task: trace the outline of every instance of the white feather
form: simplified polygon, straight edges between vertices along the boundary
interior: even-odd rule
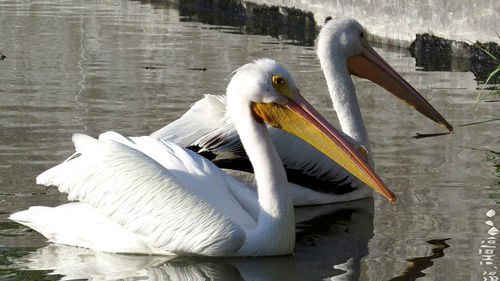
[[[200,100],[191,106],[189,110],[178,119],[151,134],[152,137],[173,142],[185,147],[189,146],[202,136],[228,123],[227,118],[225,118],[226,106],[226,95],[214,95],[206,94],[203,99]],[[192,124],[197,124],[196,126],[192,126]]]
[[[255,226],[255,221],[245,213],[231,194],[223,178],[217,176],[223,173],[207,160],[177,145],[160,141],[150,137],[135,138],[133,141],[112,132],[103,135],[93,143],[81,135],[75,135],[74,142],[81,155],[63,163],[41,174],[36,180],[40,184],[58,186],[60,191],[68,193],[68,199],[85,202],[100,210],[123,227],[143,237],[146,244],[155,250],[186,254],[193,253],[207,255],[222,255],[233,252],[240,248],[246,236],[240,226],[247,227]],[[164,167],[147,154],[162,158],[162,163],[169,163],[171,167]],[[85,145],[79,142],[80,138],[85,140]],[[227,214],[220,213],[223,209]]]

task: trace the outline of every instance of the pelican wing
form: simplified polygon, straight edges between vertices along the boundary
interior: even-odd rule
[[[198,101],[190,107],[190,109],[178,119],[170,123],[164,127],[156,131],[151,134],[152,137],[176,143],[181,146],[186,147],[194,142],[202,136],[228,123],[227,118],[225,118],[226,108],[226,95],[212,95],[206,94],[204,98]]]
[[[242,205],[233,195],[234,184],[234,180],[208,161],[192,152],[172,143],[164,142],[150,137],[126,138],[116,133],[109,132],[100,136],[99,140],[76,133],[73,138],[77,153],[61,164],[41,174],[37,179],[38,184],[58,186],[60,191],[68,193],[68,199],[84,202],[98,209],[104,214],[128,230],[141,236],[149,247],[178,254],[226,255],[234,252],[241,247],[245,239],[245,228],[255,226],[255,220],[244,210],[249,206]]]
[[[173,142],[181,146],[186,147],[194,151],[219,165],[226,161],[230,162],[233,167],[238,160],[242,165],[241,169],[249,170],[251,165],[240,141],[238,135],[232,122],[226,115],[226,95],[210,95],[208,94],[191,106],[189,110],[178,119],[151,134],[152,137],[166,141]]]
[[[188,148],[209,159],[219,167],[250,172],[254,172],[234,126],[230,119],[225,116],[226,109],[225,105],[226,100],[224,95],[205,95],[205,97],[196,103],[180,118],[152,134],[153,137],[167,141],[171,141]],[[287,172],[287,176],[290,182],[324,193],[343,194],[352,191],[362,184],[359,180],[331,159],[303,140],[289,133],[268,125],[269,133]],[[344,134],[342,135],[353,144],[357,143],[350,137]]]

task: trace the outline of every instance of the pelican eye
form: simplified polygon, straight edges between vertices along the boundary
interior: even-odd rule
[[[287,97],[291,97],[291,91],[285,79],[285,78],[280,75],[273,75],[272,78],[272,84],[274,89],[280,94]]]
[[[360,35],[361,38],[365,37],[364,36],[364,32],[361,32]]]
[[[285,82],[284,78],[278,75],[274,75],[273,78],[273,83],[276,84],[284,84]]]

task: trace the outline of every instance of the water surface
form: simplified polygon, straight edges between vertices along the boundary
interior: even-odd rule
[[[483,274],[495,271],[498,249],[493,247],[491,257],[487,256],[485,245],[499,238],[494,227],[499,227],[499,175],[497,171],[500,132],[498,121],[470,126],[460,125],[491,119],[491,114],[498,113],[498,102],[482,102],[473,110],[472,104],[480,86],[473,73],[418,68],[407,51],[382,46],[376,49],[455,126],[455,134],[431,138],[413,139],[416,133],[440,133],[443,129],[421,116],[371,82],[355,78],[360,104],[370,137],[377,171],[399,199],[394,205],[377,194],[374,199],[297,210],[297,247],[294,255],[286,257],[239,259],[174,258],[104,254],[77,248],[51,245],[39,234],[7,219],[8,215],[35,205],[57,206],[68,201],[57,189],[35,185],[35,176],[72,154],[71,133],[80,132],[95,136],[102,132],[114,130],[124,135],[143,135],[148,134],[177,118],[206,93],[223,93],[231,71],[254,58],[269,57],[282,62],[292,74],[307,99],[333,123],[337,124],[311,38],[304,35],[305,30],[271,21],[233,21],[224,13],[210,17],[211,11],[183,6],[125,1],[4,1],[0,3],[0,51],[7,56],[0,64],[0,279],[10,280],[29,279],[116,279],[127,278],[136,279],[168,277],[177,280],[207,279],[228,280],[415,280],[483,280]]]

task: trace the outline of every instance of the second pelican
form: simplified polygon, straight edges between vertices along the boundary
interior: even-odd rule
[[[345,138],[374,166],[368,137],[360,110],[351,74],[368,79],[380,85],[419,112],[452,132],[452,127],[430,103],[423,97],[382,58],[373,50],[366,39],[367,33],[361,25],[352,18],[331,20],[325,24],[319,35],[317,53],[328,87],[330,96]],[[309,205],[347,201],[369,196],[373,193],[351,174],[319,151],[302,140],[282,130],[270,128],[271,138],[286,169],[295,205]],[[189,148],[203,155],[222,168],[252,172],[252,168],[241,144],[230,116],[225,113],[225,96],[207,95],[180,118],[152,134],[156,138],[172,141]]]

